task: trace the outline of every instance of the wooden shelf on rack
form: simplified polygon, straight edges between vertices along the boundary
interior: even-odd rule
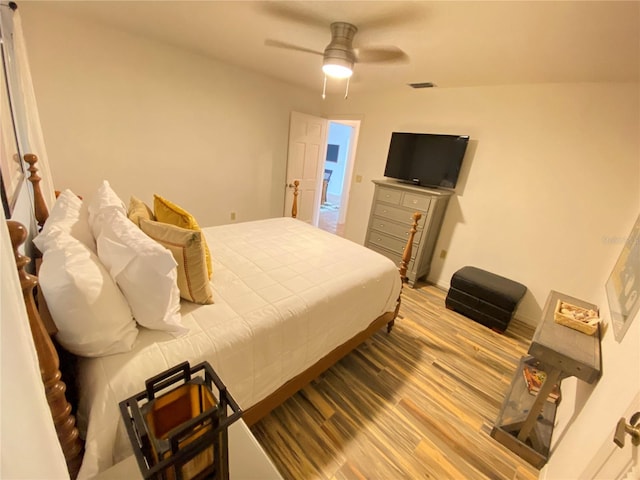
[[[597,306],[555,291],[551,291],[543,311],[542,321],[537,328],[528,351],[529,356],[522,358],[507,392],[500,412],[490,435],[537,468],[541,468],[548,461],[557,405],[548,401],[547,397],[557,383],[560,387],[561,379],[572,376],[592,384],[599,379],[601,372],[600,330],[591,336],[559,324],[554,321],[554,311],[558,299],[562,299],[580,307],[597,310]],[[547,377],[536,397],[530,394],[523,378],[522,370],[525,364],[535,365],[546,372]]]

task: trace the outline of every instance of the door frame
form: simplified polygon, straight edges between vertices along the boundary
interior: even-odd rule
[[[341,197],[338,222],[340,224],[346,223],[351,186],[352,186],[355,168],[355,162],[362,120],[362,116],[358,115],[334,115],[327,117],[329,126],[332,122],[350,126],[353,128],[349,143],[349,151],[346,158],[341,191]],[[327,145],[328,143],[328,132],[327,134]],[[326,165],[326,157],[324,163]]]

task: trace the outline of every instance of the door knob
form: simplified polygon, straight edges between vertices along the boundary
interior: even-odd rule
[[[632,438],[632,444],[636,446],[640,445],[640,427],[638,424],[640,420],[640,412],[637,412],[632,415],[628,425],[626,422],[625,418],[620,418],[617,424],[613,441],[618,447],[623,448],[625,441],[625,434],[629,434]]]

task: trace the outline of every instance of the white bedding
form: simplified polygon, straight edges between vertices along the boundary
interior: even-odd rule
[[[400,289],[400,281],[397,267],[385,257],[354,243],[290,218],[278,218],[203,229],[213,256],[214,274],[212,281],[215,305],[198,305],[183,301],[181,307],[184,325],[190,330],[185,337],[175,338],[166,333],[141,328],[132,352],[80,361],[79,383],[82,387],[78,417],[79,428],[86,433],[86,451],[79,478],[89,478],[132,453],[118,409],[118,402],[144,389],[145,380],[167,368],[186,360],[193,364],[206,360],[210,362],[240,406],[246,410],[363,329],[383,313],[394,310]]]

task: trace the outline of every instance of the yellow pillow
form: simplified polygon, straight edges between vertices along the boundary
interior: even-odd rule
[[[144,233],[170,251],[177,263],[177,284],[182,298],[198,304],[213,304],[213,295],[205,260],[204,237],[202,232],[178,227],[170,224],[142,219],[140,223],[140,227]]]
[[[193,216],[185,210],[160,196],[154,194],[154,211],[157,221],[177,226],[183,228],[196,231],[201,233],[201,229]],[[202,239],[202,243],[204,247],[206,258],[206,264],[209,278],[211,278],[213,273],[210,251],[203,234]]]
[[[134,196],[131,196],[128,208],[127,213],[128,218],[140,228],[140,220],[143,219],[152,220],[156,220],[155,216],[149,207],[141,200]]]

